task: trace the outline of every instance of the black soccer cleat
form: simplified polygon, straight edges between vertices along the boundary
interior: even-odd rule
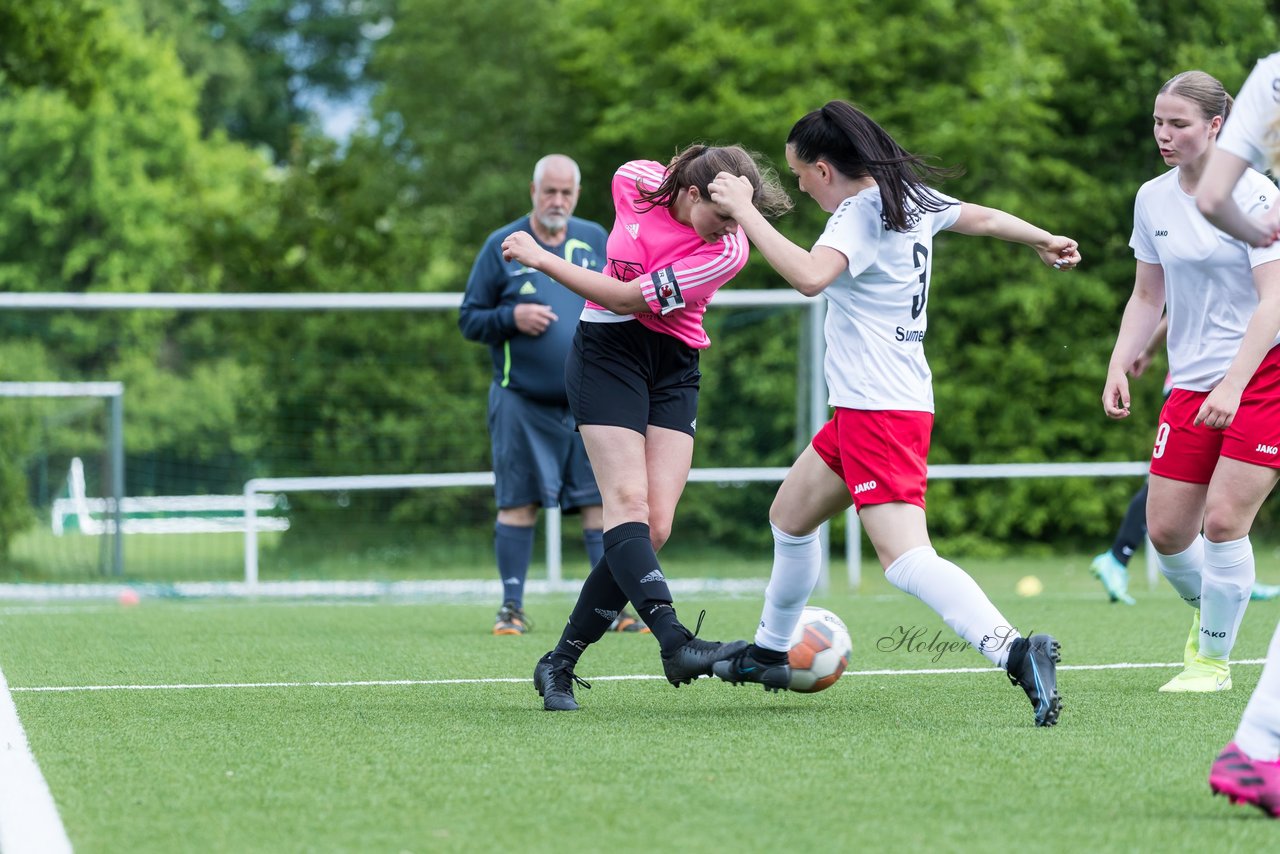
[[[1007,673],[1012,683],[1018,685],[1026,692],[1035,712],[1035,722],[1037,726],[1048,727],[1057,723],[1061,707],[1061,702],[1056,683],[1056,666],[1060,659],[1060,643],[1048,634],[1036,634],[1026,638],[1018,638],[1012,643],[1007,663]]]
[[[716,661],[713,666],[713,674],[719,679],[737,685],[750,682],[761,684],[767,692],[777,692],[789,687],[791,679],[791,669],[785,653],[781,663],[768,664],[759,661],[754,654],[758,648],[753,644],[744,647],[741,651],[729,658]]]
[[[544,701],[544,709],[548,711],[571,711],[579,709],[573,690],[575,682],[585,688],[590,689],[590,684],[575,675],[572,663],[553,658],[553,653],[549,652],[542,657],[534,668],[534,686]]]
[[[663,654],[662,659],[665,676],[672,685],[678,687],[682,684],[688,684],[698,677],[712,675],[712,669],[716,662],[736,655],[747,647],[746,641],[737,641],[726,643],[703,640],[692,636],[687,642],[669,655]]]

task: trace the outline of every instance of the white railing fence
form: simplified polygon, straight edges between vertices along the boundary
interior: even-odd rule
[[[455,311],[461,303],[461,293],[226,294],[130,293],[4,293],[0,295],[0,309],[15,311],[71,310],[76,311],[123,311],[157,309],[192,311]],[[258,509],[276,501],[262,496],[291,492],[492,486],[492,472],[291,478],[258,478],[245,483],[238,519],[232,511],[232,529],[244,532],[244,587],[260,590],[257,533],[264,526]],[[806,311],[807,348],[801,355],[808,376],[807,399],[798,402],[810,436],[827,420],[826,388],[823,379],[825,300],[806,298],[789,289],[755,291],[724,291],[717,295],[716,307],[792,307]],[[1147,462],[1059,463],[931,466],[930,479],[1144,476]],[[689,481],[720,483],[779,482],[786,476],[786,468],[705,468],[692,470]],[[559,510],[545,512],[548,580],[558,584],[561,580]],[[851,586],[860,583],[862,537],[855,512],[847,513],[846,571]],[[104,508],[114,517],[114,529],[128,531],[121,514],[125,507],[122,460],[113,458],[116,495]],[[123,566],[122,537],[116,537],[115,572]],[[827,526],[821,529],[824,555],[830,550]],[[118,427],[120,392],[116,391],[113,421]],[[822,578],[824,585],[829,576],[824,565]]]
[[[492,486],[495,480],[492,471],[450,473],[333,477],[280,478],[260,478],[247,481],[244,491],[244,583],[251,588],[259,583],[258,524],[256,514],[263,493],[314,492]],[[1075,463],[1054,463],[943,465],[929,466],[928,475],[931,480],[1146,476],[1148,462],[1079,462]],[[690,471],[690,482],[734,484],[760,482],[782,482],[789,469],[781,467],[697,468]],[[561,513],[557,507],[544,510],[547,578],[554,587],[562,584],[561,546]],[[861,580],[861,530],[856,513],[850,508],[846,514],[846,573],[850,587],[856,589]],[[824,560],[819,586],[826,588],[829,579],[828,548],[823,548]],[[1154,561],[1148,559],[1148,580],[1154,586],[1156,574]]]

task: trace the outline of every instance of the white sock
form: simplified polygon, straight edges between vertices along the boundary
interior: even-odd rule
[[[1252,586],[1255,579],[1255,563],[1250,541],[1247,535],[1236,540],[1218,543],[1204,539],[1204,564],[1202,576],[1200,630],[1200,654],[1208,658],[1224,661],[1228,659],[1249,600]]]
[[[1006,667],[1010,643],[1020,635],[993,605],[975,581],[960,567],[938,556],[933,548],[921,546],[904,553],[886,569],[886,579],[896,587],[918,598],[938,613],[949,627],[997,666]]]
[[[1234,739],[1238,747],[1250,758],[1261,761],[1280,761],[1280,626],[1279,624],[1269,646],[1266,662],[1259,681],[1249,701]]]
[[[790,650],[790,640],[809,597],[817,582],[821,567],[821,549],[818,531],[798,537],[784,533],[771,523],[774,541],[774,562],[765,595],[765,602],[760,623],[754,639],[757,646],[771,650],[784,652]]]
[[[1197,609],[1201,607],[1202,570],[1204,563],[1204,538],[1198,535],[1188,548],[1178,554],[1166,555],[1156,552],[1156,560],[1160,570],[1176,591],[1190,606]]]

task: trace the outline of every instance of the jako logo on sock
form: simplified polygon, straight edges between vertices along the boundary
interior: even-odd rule
[[[642,584],[659,581],[665,581],[665,577],[660,569],[655,569],[640,579],[640,583]]]
[[[612,621],[617,619],[618,615],[618,611],[610,611],[602,609],[594,609],[594,612],[599,616],[605,619]]]

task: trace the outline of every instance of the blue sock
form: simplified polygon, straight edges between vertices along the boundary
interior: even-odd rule
[[[496,522],[495,527],[494,543],[499,574],[503,584],[503,603],[512,602],[518,607],[522,607],[525,583],[532,558],[535,532],[533,527],[518,527]]]
[[[588,558],[589,564],[593,569],[600,562],[604,555],[603,534],[603,529],[592,529],[584,528],[582,534]]]

